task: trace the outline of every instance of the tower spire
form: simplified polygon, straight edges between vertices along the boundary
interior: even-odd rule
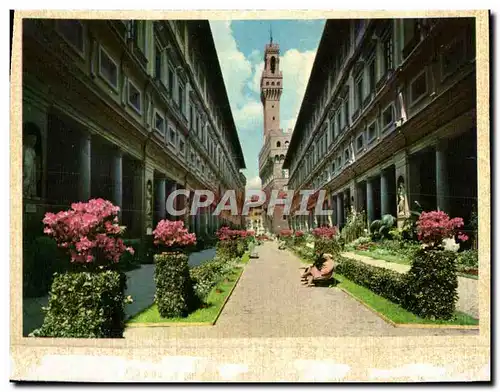
[[[270,44],[274,43],[273,42],[272,31],[272,24],[270,24]]]

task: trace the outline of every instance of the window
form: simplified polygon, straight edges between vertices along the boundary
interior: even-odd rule
[[[357,110],[361,109],[362,105],[363,97],[363,79],[362,72],[360,72],[360,73],[356,79],[355,92],[355,106],[356,110]]]
[[[341,156],[338,156],[337,159],[337,167],[340,169],[342,166]]]
[[[109,56],[105,50],[101,46],[99,53],[99,73],[104,80],[115,90],[119,89],[118,88],[118,69],[117,65],[113,59]]]
[[[281,144],[279,140],[276,144],[276,147],[279,148],[281,147]],[[274,117],[273,118],[274,120]]]
[[[375,58],[372,58],[369,63],[368,68],[368,85],[369,83],[368,89],[369,93],[370,93],[374,92],[375,88],[376,78],[376,65]]]
[[[180,137],[179,144],[179,150],[181,155],[185,155],[186,148],[185,143],[185,141],[181,138]]]
[[[137,87],[129,80],[128,81],[128,101],[129,105],[133,108],[140,114],[141,112],[141,93]]]
[[[426,74],[425,69],[410,83],[410,105],[414,105],[427,94],[427,78]]]
[[[155,71],[154,75],[157,80],[162,80],[162,53],[160,47],[157,45],[155,45]]]
[[[67,20],[57,20],[57,29],[67,42],[82,55],[84,54],[84,32],[83,25],[80,21],[73,19]]]
[[[196,161],[195,153],[193,152],[191,152],[191,158],[190,160],[192,164],[193,162],[193,165]]]
[[[136,42],[138,48],[145,54],[147,50],[146,49],[146,21],[134,21],[135,42]]]
[[[382,113],[382,131],[384,131],[391,126],[394,122],[394,105],[391,103],[390,105],[386,107]]]
[[[270,65],[271,71],[274,75],[275,72],[276,66],[276,58],[273,56],[272,56],[270,61]]]
[[[168,90],[171,97],[173,94],[174,89],[174,85],[175,75],[173,69],[170,67],[169,66],[168,75]]]
[[[346,163],[350,163],[350,156],[349,151],[347,148],[344,152],[344,160]]]
[[[448,76],[452,74],[464,63],[466,56],[466,46],[463,38],[453,40],[444,50],[441,55],[441,78],[443,79]]]
[[[390,71],[393,67],[393,57],[392,34],[392,29],[390,29],[390,30],[385,36],[382,41],[383,53],[383,75],[384,75]]]
[[[177,136],[176,131],[172,128],[170,126],[169,131],[169,143],[173,146],[175,147],[176,146]]]
[[[184,87],[184,86],[182,83],[179,83],[178,86],[178,102],[180,110],[184,115],[185,102]]]
[[[341,112],[340,110],[337,112],[335,125],[336,127],[335,134],[335,138],[340,134],[341,128]]]
[[[377,135],[377,129],[376,125],[377,125],[376,121],[373,121],[368,127],[367,134],[368,132],[368,143],[372,142],[376,137]]]
[[[349,124],[349,94],[348,92],[344,98],[344,107],[343,105],[344,111],[344,126],[348,126]]]
[[[357,151],[359,151],[363,149],[364,145],[364,136],[365,135],[361,134],[357,137],[356,145]]]
[[[331,168],[331,170],[332,174],[336,172],[336,166],[335,162],[333,162]]]
[[[154,128],[163,135],[165,134],[165,120],[163,116],[158,112],[155,109],[155,123]]]

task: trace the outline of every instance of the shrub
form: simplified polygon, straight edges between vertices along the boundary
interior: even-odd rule
[[[196,242],[196,235],[193,233],[189,233],[187,228],[184,227],[184,223],[182,220],[172,221],[164,219],[160,221],[153,232],[154,240],[154,244],[173,250],[174,249],[181,249],[187,246],[194,245]]]
[[[382,219],[373,221],[370,226],[370,230],[371,234],[373,240],[384,238],[390,238],[389,231],[395,226],[396,222],[396,218],[390,214],[382,215]]]
[[[130,247],[137,250],[132,254],[129,252],[124,252],[121,256],[120,261],[118,264],[120,270],[125,272],[139,268],[141,264],[141,247],[142,247],[140,239],[123,239],[125,246]]]
[[[181,252],[165,252],[154,256],[156,266],[154,278],[156,286],[155,299],[160,315],[164,318],[171,317],[183,317],[187,315],[193,302],[192,284],[189,273],[188,262],[188,256]]]
[[[476,250],[464,250],[466,251],[459,252],[457,255],[457,265],[462,266],[470,268],[478,268],[478,251]]]
[[[317,238],[314,243],[314,252],[318,257],[325,253],[331,253],[334,257],[340,254],[341,250],[341,246],[338,241],[334,238]]]
[[[237,241],[229,240],[225,240],[227,241],[219,241],[217,244],[216,249],[216,253],[217,257],[228,260],[228,259],[232,259],[236,257],[238,257],[238,245]]]
[[[341,261],[336,268],[336,272],[342,275],[356,283],[369,289],[375,293],[382,296],[395,303],[400,304],[404,303],[407,293],[406,280],[406,276],[391,270],[374,266],[355,260],[345,258],[341,258]]]
[[[231,261],[220,259],[216,257],[212,260],[195,267],[190,270],[190,275],[192,280],[194,292],[200,301],[205,300],[213,287],[226,275],[231,271],[234,265]]]
[[[338,231],[337,227],[322,226],[317,228],[313,229],[312,234],[316,239],[320,238],[325,239],[330,239],[337,235]]]
[[[124,293],[126,286],[126,277],[122,272],[108,270],[100,272],[69,272],[56,275],[52,285],[48,307],[43,309],[46,314],[42,327],[32,332],[31,336],[48,337],[102,338],[115,338],[123,336],[124,326]]]
[[[349,243],[364,235],[366,228],[366,217],[363,211],[357,213],[353,206],[347,218],[346,223],[344,227],[341,232],[341,236],[345,242]]]
[[[455,304],[458,297],[457,292],[458,282],[456,270],[455,255],[453,252],[434,249],[421,249],[416,252],[410,271],[407,274],[407,282],[410,295],[408,296],[404,306],[410,311],[422,317],[441,319],[449,319],[453,315],[455,308]]]
[[[456,218],[450,219],[446,213],[442,211],[431,211],[429,212],[422,212],[417,222],[417,233],[420,241],[429,247],[441,247],[444,239],[447,238],[454,237],[457,233],[458,228],[463,227],[464,223],[462,218]],[[468,239],[466,235],[458,232],[458,240],[465,241]]]
[[[95,262],[101,264],[117,263],[124,251],[134,252],[133,248],[127,248],[120,237],[123,231],[118,222],[118,215],[119,207],[114,206],[111,202],[103,199],[92,199],[85,203],[81,202],[72,204],[70,210],[56,213],[47,212],[42,222],[45,224],[44,233],[54,238],[59,247],[67,250],[70,255],[72,262],[83,263]]]

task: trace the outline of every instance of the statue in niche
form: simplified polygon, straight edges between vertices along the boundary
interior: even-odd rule
[[[406,193],[403,176],[402,178],[401,175],[398,180],[398,216],[402,216],[406,215],[407,210],[406,205]]]
[[[39,196],[37,193],[37,189],[39,168],[40,165],[36,150],[37,139],[37,135],[33,133],[26,134],[23,139],[23,197],[32,198]]]
[[[152,223],[153,213],[153,207],[152,202],[153,204],[152,187],[152,181],[148,179],[146,189],[146,209],[147,227],[151,227]]]

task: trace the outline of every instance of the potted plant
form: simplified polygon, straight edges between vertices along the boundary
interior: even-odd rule
[[[189,272],[188,261],[188,256],[186,252],[186,247],[196,244],[196,235],[187,231],[182,220],[175,221],[165,220],[161,220],[153,232],[154,240],[154,244],[158,246],[160,252],[154,256],[155,264],[155,281],[156,285],[155,300],[161,317],[182,317],[187,314],[194,298]]]
[[[70,337],[122,337],[124,326],[124,293],[126,286],[126,275],[115,267],[124,252],[134,253],[133,248],[126,246],[121,238],[124,228],[119,225],[118,220],[119,207],[104,199],[92,199],[87,202],[72,203],[70,210],[46,214],[43,220],[45,226],[44,233],[53,238],[59,247],[66,251],[70,260],[68,272],[56,275],[52,283],[48,307],[43,310],[47,313],[42,327],[34,332],[33,336]]]
[[[443,240],[448,238],[457,236],[460,241],[467,241],[467,236],[459,231],[464,223],[462,218],[451,218],[443,211],[421,212],[416,224],[418,238],[422,244],[422,248],[415,253],[411,268],[407,275],[407,282],[410,294],[407,299],[406,308],[419,316],[435,319],[448,319],[452,317],[455,307],[458,283],[457,276],[456,253],[444,249]]]

